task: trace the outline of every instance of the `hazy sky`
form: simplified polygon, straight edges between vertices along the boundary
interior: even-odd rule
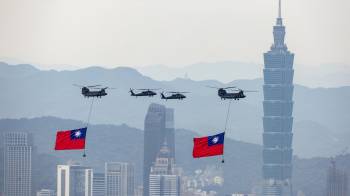
[[[262,53],[268,50],[272,42],[272,29],[277,13],[278,0],[142,0],[7,0],[0,0],[0,60],[30,63],[40,65],[46,68],[63,68],[68,65],[80,67],[94,65],[101,65],[109,67],[114,67],[119,65],[142,66],[157,64],[164,64],[170,66],[182,66],[199,62],[236,61],[262,63]],[[296,64],[303,65],[299,68],[311,73],[317,69],[336,71],[345,69],[349,70],[350,60],[350,0],[283,0],[283,12],[284,22],[287,27],[287,42],[289,49],[296,53]]]

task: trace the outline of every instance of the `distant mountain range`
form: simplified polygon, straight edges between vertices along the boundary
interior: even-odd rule
[[[223,82],[230,82],[234,79],[252,79],[259,78],[262,73],[263,66],[253,63],[249,63],[226,61],[221,62],[209,63],[199,63],[186,66],[182,67],[170,67],[163,65],[154,65],[137,68],[142,74],[149,76],[157,80],[161,80],[166,81],[173,80],[177,78],[186,78],[197,81],[210,79],[217,80]]]
[[[92,125],[88,128],[87,139],[87,158],[81,158],[82,151],[62,151],[58,152],[53,150],[56,130],[61,129],[70,129],[84,126],[83,122],[79,121],[49,117],[26,119],[4,119],[0,120],[0,133],[15,131],[22,131],[34,134],[34,142],[36,151],[33,160],[34,189],[45,188],[56,189],[56,164],[64,164],[70,160],[79,162],[85,165],[93,167],[95,171],[99,172],[103,171],[104,162],[111,161],[131,162],[135,164],[135,176],[137,184],[141,183],[143,152],[143,131],[126,125]],[[221,196],[225,193],[240,192],[250,192],[252,188],[256,188],[261,184],[262,152],[261,146],[230,139],[226,137],[225,144],[225,164],[220,163],[220,157],[216,157],[200,159],[193,159],[191,155],[192,149],[192,138],[199,135],[197,133],[187,130],[179,129],[175,131],[176,149],[176,162],[178,166],[182,167],[187,175],[193,174],[196,169],[203,169],[207,166],[213,166],[219,170],[224,170],[225,185],[218,189],[222,191]],[[307,196],[322,196],[325,190],[327,169],[330,164],[330,158],[324,158],[302,159],[294,156],[293,185],[295,191],[302,190]],[[337,163],[337,167],[350,172],[350,154],[334,157]]]
[[[223,61],[219,62],[206,63],[204,62],[180,67],[170,67],[163,65],[153,65],[136,68],[143,74],[154,78],[152,79],[169,81],[178,78],[186,78],[198,81],[211,79],[223,82],[230,82],[234,79],[248,79],[261,78],[263,73],[263,65],[256,63],[250,63],[230,61]],[[296,83],[312,87],[327,87],[350,86],[350,71],[349,66],[337,66],[337,70],[334,69],[334,65],[329,64],[327,65],[323,65],[319,67],[315,67],[315,71],[311,70],[307,72],[303,72],[299,70],[305,70],[302,65],[294,65],[295,71],[294,80]]]
[[[183,128],[196,131],[200,135],[215,133],[224,129],[225,120],[229,102],[220,100],[215,89],[210,89],[205,86],[238,86],[243,89],[258,90],[258,93],[249,93],[247,99],[231,102],[231,115],[229,120],[227,133],[229,137],[246,142],[260,144],[262,132],[262,99],[262,79],[236,80],[225,84],[214,80],[194,81],[189,79],[179,78],[169,81],[158,81],[143,75],[134,69],[123,67],[112,69],[106,69],[99,67],[93,67],[72,71],[41,71],[30,65],[10,65],[0,62],[0,118],[13,118],[49,116],[54,116],[71,119],[86,121],[91,100],[82,97],[80,89],[71,84],[79,84],[86,85],[99,84],[106,85],[117,89],[108,91],[109,95],[95,101],[91,119],[91,123],[123,124],[142,129],[148,105],[153,102],[164,104],[168,107],[175,108],[175,124],[177,128]],[[296,85],[294,95],[295,104],[294,111],[294,146],[295,154],[302,157],[325,156],[335,155],[349,145],[350,107],[350,87],[328,88],[309,88],[304,86]],[[168,101],[160,100],[158,96],[151,98],[135,98],[128,95],[129,88],[160,88],[165,91],[169,90],[190,91],[186,100],[180,101]]]

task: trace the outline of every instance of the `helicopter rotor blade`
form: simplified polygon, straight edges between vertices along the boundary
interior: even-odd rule
[[[222,89],[233,89],[238,88],[234,86],[226,87],[222,87],[224,88],[220,87],[210,86],[205,86],[209,88]]]
[[[104,88],[100,87],[94,87],[89,89],[98,89],[102,90],[109,89],[115,89],[117,88],[107,87],[102,87]]]
[[[156,88],[158,89],[135,89],[138,90],[160,90],[160,88]]]
[[[169,93],[173,93],[171,94],[178,93],[191,93],[189,92],[179,92],[171,91],[166,92]]]
[[[233,86],[229,87],[222,88],[225,89],[239,89],[237,87]]]
[[[221,89],[219,87],[209,86],[208,85],[206,87],[210,88]]]
[[[76,84],[73,84],[73,86],[80,87],[80,88],[84,87],[84,86]]]
[[[257,92],[259,91],[253,90],[244,90],[244,92]]]
[[[97,87],[102,85],[89,85],[91,86],[87,86],[85,87],[92,88]]]

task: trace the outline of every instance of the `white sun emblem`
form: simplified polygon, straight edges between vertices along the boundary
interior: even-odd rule
[[[214,137],[212,140],[212,141],[214,144],[218,142],[219,138],[218,137]]]
[[[75,132],[75,137],[77,137],[77,138],[81,136],[81,132],[80,131],[76,131],[78,132]]]

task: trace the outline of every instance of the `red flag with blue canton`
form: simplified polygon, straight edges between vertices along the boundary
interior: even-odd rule
[[[72,130],[60,131],[57,132],[56,137],[55,150],[72,150],[85,149],[85,142],[87,127],[83,128],[77,129]]]
[[[194,158],[207,157],[213,156],[222,155],[224,151],[224,138],[225,132],[221,133],[216,135],[198,138],[195,138],[193,139],[194,143],[193,152],[193,156]]]

